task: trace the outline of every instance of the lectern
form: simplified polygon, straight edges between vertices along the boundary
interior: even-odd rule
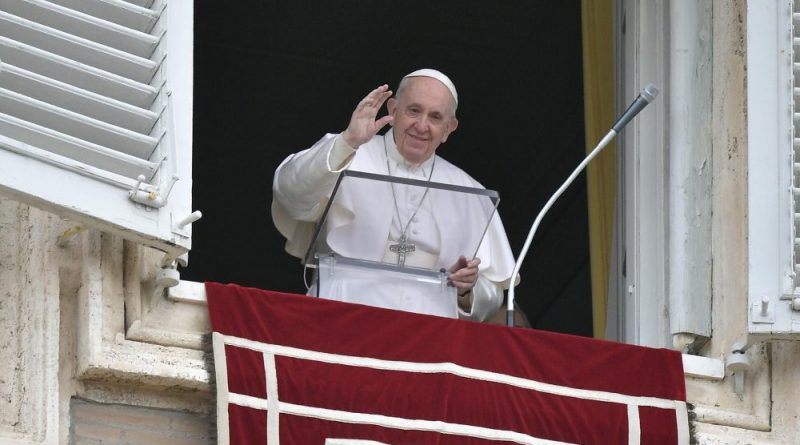
[[[453,317],[457,314],[456,289],[448,285],[448,272],[461,254],[469,259],[480,255],[481,244],[499,203],[499,196],[496,191],[479,188],[355,171],[345,170],[341,174],[317,224],[304,260],[305,265],[315,270],[311,294],[347,301]],[[419,207],[433,214],[438,251],[432,252],[415,239],[415,220]]]

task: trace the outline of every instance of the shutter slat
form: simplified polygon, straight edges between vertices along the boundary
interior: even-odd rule
[[[31,71],[78,87],[83,89],[143,108],[150,108],[158,93],[158,88],[107,72],[19,42],[0,36],[0,59],[13,65],[23,67]]]
[[[133,180],[141,174],[150,180],[157,170],[158,164],[131,156],[36,124],[0,112],[0,134],[14,141],[13,146],[17,152],[22,152],[23,148],[27,146],[58,155],[120,175]]]
[[[0,9],[12,14],[49,27],[145,58],[149,58],[160,41],[161,34],[155,35],[125,26],[85,13],[88,9],[82,9],[83,12],[42,0],[0,0]],[[87,0],[80,0],[81,5]],[[157,13],[151,10],[152,15]]]
[[[0,35],[13,40],[24,43],[54,54],[143,83],[149,83],[158,68],[158,61],[147,59],[128,53],[36,23],[26,19],[0,11]]]
[[[140,6],[132,3],[120,0],[50,0],[50,2],[73,10],[78,12],[91,14],[91,16],[128,28],[145,33],[150,32],[154,25],[158,20],[160,15],[160,11],[154,11],[147,7]]]
[[[156,4],[156,0],[125,0],[125,2],[133,5],[145,8],[151,9],[155,9],[154,6]]]
[[[33,146],[22,144],[18,141],[9,138],[0,133],[0,149],[4,149],[10,152],[20,154],[26,157],[41,161],[57,166],[59,170],[68,170],[83,176],[87,176],[97,181],[115,185],[118,187],[131,188],[136,182],[125,176],[83,163],[74,159],[37,148]],[[4,155],[0,152],[0,156]]]
[[[0,62],[0,87],[40,100],[45,101],[59,107],[100,120],[124,128],[141,133],[148,134],[153,128],[159,117],[158,113],[93,93],[66,83],[40,75],[18,67]]]
[[[64,109],[0,87],[0,110],[17,118],[95,143],[143,159],[148,159],[159,142],[158,138],[128,130],[85,116]]]

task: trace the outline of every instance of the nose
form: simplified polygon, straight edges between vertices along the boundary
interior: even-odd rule
[[[427,132],[430,128],[430,123],[427,116],[423,114],[417,117],[414,121],[414,127],[417,131],[422,132]]]

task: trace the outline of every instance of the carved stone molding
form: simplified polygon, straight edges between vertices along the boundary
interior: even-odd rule
[[[203,317],[194,308],[183,308],[152,291],[155,285],[149,282],[150,265],[157,264],[157,255],[147,260],[149,253],[142,253],[135,244],[123,242],[119,237],[90,230],[84,235],[82,285],[79,293],[78,376],[81,380],[126,385],[145,385],[187,391],[208,391],[209,378],[202,338]]]
[[[737,395],[734,390],[732,377],[730,373],[726,373],[725,379],[718,381],[701,380],[690,378],[686,379],[688,401],[696,406],[694,410],[697,415],[697,422],[708,424],[741,428],[758,431],[768,431],[771,427],[771,406],[772,402],[770,360],[769,345],[765,343],[751,348],[748,352],[752,361],[752,368],[746,373],[745,384],[745,390],[742,396]]]
[[[182,294],[187,285],[182,282],[173,287],[167,287],[173,276],[178,274],[172,269],[161,267],[161,260],[164,254],[126,241],[124,245],[124,279],[126,339],[167,346],[208,351],[209,343],[204,341],[204,337],[211,331],[206,305],[184,300],[167,299],[167,293],[177,289]]]
[[[13,201],[0,198],[0,443],[8,445],[58,444],[59,409],[58,357],[59,345],[59,311],[58,268],[51,262],[46,241],[50,220],[50,215]]]

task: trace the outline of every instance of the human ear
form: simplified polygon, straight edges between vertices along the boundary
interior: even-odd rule
[[[446,142],[448,138],[449,134],[456,130],[458,126],[459,122],[458,122],[457,118],[453,117],[450,121],[442,139],[442,143]]]

